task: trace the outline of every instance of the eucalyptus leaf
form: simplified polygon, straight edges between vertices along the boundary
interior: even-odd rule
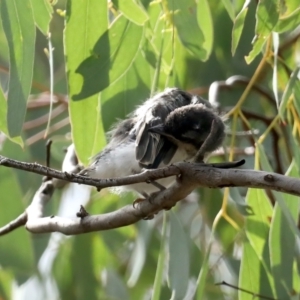
[[[7,40],[9,48],[10,66],[10,75],[7,100],[7,118],[8,132],[11,137],[20,136],[26,112],[27,99],[30,92],[33,73],[33,67],[35,47],[35,27],[31,3],[31,0],[16,1],[18,0],[3,0],[1,3],[1,15],[3,27]]]
[[[277,33],[282,33],[287,31],[296,29],[299,25],[300,21],[300,7],[297,8],[297,9],[293,11],[290,15],[280,18],[279,21],[274,29],[274,31],[279,32]],[[299,7],[299,4],[298,5]]]
[[[175,299],[183,299],[185,295],[188,286],[189,274],[189,266],[190,262],[189,257],[189,251],[188,240],[187,235],[178,219],[177,218],[174,213],[170,213],[170,227],[169,254],[169,270],[168,275],[171,289],[175,296]]]
[[[68,0],[66,15],[67,19],[65,33],[65,52],[67,59],[67,71],[70,97],[79,92],[83,84],[81,76],[75,73],[78,66],[85,59],[90,56],[90,52],[99,37],[108,29],[107,4],[107,0],[96,0],[80,2]],[[105,137],[102,123],[101,112],[101,95],[97,94],[85,99],[85,101],[70,101],[69,104],[70,119],[72,127],[72,134],[77,154],[81,162],[87,164],[90,158],[98,152],[105,144]],[[79,39],[82,42],[78,43]],[[72,50],[76,48],[76,51]]]
[[[213,30],[213,22],[209,4],[210,3],[206,0],[200,0],[198,1],[197,10],[197,18],[199,26],[204,36],[203,48],[206,50],[206,59],[208,59],[212,51],[213,47],[213,39],[214,35]]]
[[[44,35],[47,35],[49,30],[49,24],[51,20],[53,9],[48,0],[31,0],[33,11],[34,18],[36,26],[37,26]]]
[[[206,60],[208,57],[207,52],[203,45],[204,41],[204,36],[201,29],[199,27],[197,20],[197,13],[196,6],[193,2],[189,0],[185,1],[177,0],[168,1],[169,8],[172,13],[172,17],[170,17],[176,28],[178,33],[179,38],[185,48],[189,50],[196,57],[201,60]],[[195,40],[195,36],[197,37]]]
[[[272,31],[276,25],[279,19],[279,14],[276,2],[267,0],[262,0],[258,2],[256,13],[256,19],[255,36],[252,43],[253,44],[252,49],[248,56],[246,57],[246,61],[249,65],[253,61],[256,56],[261,52],[262,48],[269,37]]]
[[[137,25],[128,21],[125,17],[121,16],[114,21],[109,29],[101,35],[91,50],[92,55],[91,55],[82,62],[76,70],[76,72],[82,75],[84,81],[81,90],[78,94],[72,96],[72,100],[81,100],[94,94],[101,91],[118,79],[127,72],[135,59],[142,41],[143,33],[143,27]]]
[[[232,33],[232,40],[231,49],[232,55],[234,55],[236,51],[237,46],[238,46],[243,29],[248,10],[248,7],[251,2],[251,0],[246,0],[243,6],[243,7],[236,17],[235,16],[234,23]]]
[[[144,8],[133,0],[129,0],[125,1],[121,0],[114,0],[112,1],[119,11],[120,10],[124,15],[124,16],[132,22],[138,25],[144,25],[144,24],[149,18]]]
[[[285,89],[280,102],[279,113],[282,119],[284,117],[284,113],[289,99],[293,91],[293,89],[296,83],[299,79],[298,80],[298,76],[300,69],[300,67],[296,67],[296,68],[292,73],[290,77],[290,79]]]

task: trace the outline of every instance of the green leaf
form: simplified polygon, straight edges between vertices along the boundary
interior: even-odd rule
[[[185,295],[188,286],[189,274],[189,266],[190,262],[189,258],[190,256],[187,236],[180,222],[174,213],[170,211],[170,225],[169,252],[169,270],[168,275],[171,289],[176,299],[183,299]]]
[[[9,267],[14,270],[14,273],[17,278],[23,280],[33,272],[34,268],[34,253],[29,233],[25,229],[21,227],[0,238],[0,263],[3,268]],[[1,222],[0,226],[7,224],[13,220],[24,211],[24,201],[21,189],[13,170],[8,168],[0,167],[0,176],[1,204],[5,209],[0,210],[0,218]],[[16,241],[21,241],[21,246],[16,246]]]
[[[13,272],[9,270],[1,269],[0,272],[0,297],[3,299],[12,299],[12,287],[14,279]]]
[[[269,232],[270,225],[270,221],[272,217],[272,207],[267,196],[266,197],[265,191],[257,189],[248,189],[246,200],[247,204],[252,208],[253,214],[247,217],[246,222],[247,238],[248,236],[249,241],[257,255],[259,259],[263,259],[264,250],[267,244]]]
[[[0,88],[0,131],[5,132],[3,133],[7,134],[7,103],[1,87]]]
[[[258,2],[256,13],[256,20],[255,37],[252,43],[253,45],[252,50],[246,58],[246,61],[249,65],[253,61],[256,56],[260,53],[262,48],[278,21],[279,17],[279,13],[277,7],[277,5],[275,1],[266,0],[262,0]]]
[[[209,243],[207,248],[206,251],[203,263],[200,270],[199,275],[197,279],[197,299],[203,299],[205,295],[205,288],[207,283],[207,279],[210,265],[209,264],[209,258],[211,253],[212,241],[212,239]]]
[[[274,215],[272,219],[270,235],[270,258],[277,294],[277,298],[282,299],[289,299],[293,290],[294,252],[296,241],[296,236],[293,229],[289,226],[289,221],[282,210],[280,205],[277,201],[274,210]],[[282,194],[283,199],[292,219],[291,221],[296,224],[298,218],[299,208],[299,197],[287,194]],[[286,175],[288,176],[299,177],[296,167],[293,161]]]
[[[123,279],[116,271],[112,269],[108,269],[107,271],[106,269],[106,277],[107,275],[105,290],[106,290],[106,294],[108,299],[120,299],[125,300],[130,299],[127,286],[125,284]]]
[[[213,32],[213,24],[212,17],[208,1],[206,0],[199,0],[197,7],[197,20],[200,28],[204,36],[204,41],[202,46],[206,51],[206,58],[207,60],[210,55],[212,50],[213,44],[214,33]]]
[[[239,42],[244,26],[245,19],[247,15],[248,9],[248,7],[251,2],[251,0],[246,0],[241,11],[238,14],[234,20],[233,28],[232,33],[232,39],[231,50],[233,57],[234,55]]]
[[[153,68],[149,65],[140,52],[132,66],[127,73],[107,88],[101,93],[102,115],[105,131],[108,131],[115,122],[119,119],[124,119],[129,113],[133,111],[135,107],[150,96],[150,85],[152,80],[151,73],[154,73]]]
[[[133,0],[126,0],[128,1],[120,0],[112,0],[113,3],[117,8],[119,10],[123,13],[124,16],[132,22],[138,25],[144,25],[144,24],[149,18],[148,14],[147,13],[143,7],[142,7],[137,3]]]
[[[8,136],[7,123],[7,103],[1,87],[0,88],[0,131],[1,131],[6,135]],[[9,137],[12,141],[18,144],[22,147],[23,147],[23,141],[21,137],[19,136],[17,137],[11,138]]]
[[[74,242],[72,254],[70,261],[71,267],[72,265],[72,270],[73,282],[76,291],[76,295],[78,299],[96,299],[100,289],[94,269],[93,261],[94,241],[93,241],[96,235],[96,233],[92,234],[75,236]],[[82,259],[84,256],[84,269],[82,266]]]
[[[101,91],[118,79],[127,72],[135,59],[142,41],[143,33],[143,27],[142,27],[128,21],[125,17],[121,16],[116,19],[108,30],[102,34],[91,51],[92,55],[83,61],[77,69],[76,72],[81,74],[83,76],[84,82],[80,93],[76,95],[74,94],[71,95],[73,100],[81,100],[96,93]]]
[[[222,0],[224,6],[231,20],[233,21],[235,17],[234,7],[232,1],[230,0]]]
[[[287,31],[296,29],[297,26],[298,28],[300,21],[300,7],[293,12],[293,13],[287,16],[285,16],[279,19],[279,21],[274,29],[274,31],[279,32],[277,33],[282,33]]]
[[[255,294],[259,294],[265,297],[270,297],[267,299],[272,299],[274,298],[271,286],[270,285],[269,277],[266,272],[263,266],[261,261],[252,247],[248,240],[243,242],[243,247],[241,263],[240,267],[239,280],[238,286],[240,287],[238,300],[253,300]],[[252,292],[254,294],[244,292],[240,289],[244,289]],[[268,255],[268,253],[265,254]]]
[[[140,222],[137,224],[138,230],[138,234],[136,238],[128,266],[129,276],[127,283],[128,287],[134,287],[137,283],[142,271],[145,264],[147,251],[149,244],[150,239],[153,231],[153,227],[150,223],[144,222]],[[162,237],[163,240],[166,237]]]
[[[263,145],[259,143],[257,144],[257,148],[259,152],[259,156],[260,162],[262,169],[262,170],[270,172],[274,172],[274,171],[271,166],[269,162],[269,160],[266,154],[266,152]]]
[[[79,92],[83,84],[81,76],[75,73],[80,63],[85,59],[90,56],[91,51],[99,37],[106,31],[108,26],[107,13],[107,0],[95,0],[79,2],[80,1],[68,1],[66,16],[67,18],[65,33],[65,52],[67,59],[67,66],[69,90],[70,98]],[[97,153],[105,144],[105,138],[101,116],[101,95],[97,94],[87,98],[83,101],[69,101],[69,107],[70,119],[72,127],[72,133],[73,141],[75,145],[77,154],[81,162],[87,164],[91,156]]]
[[[195,3],[189,0],[185,1],[179,0],[168,1],[169,10],[173,12],[172,20],[177,30],[179,38],[181,42],[184,46],[187,49],[200,60],[205,60],[209,57],[203,45],[204,41],[204,36],[201,29],[199,27],[197,20],[197,13]]]
[[[166,251],[165,247],[167,236],[167,212],[164,211],[163,223],[161,239],[160,251],[159,253],[157,265],[153,287],[153,291],[151,300],[159,300],[160,298],[161,289],[163,284],[163,277],[164,269],[166,261],[165,262],[166,256]]]
[[[293,88],[294,101],[293,102],[297,111],[298,115],[300,115],[300,81],[298,80],[297,79]]]
[[[298,80],[298,74],[300,70],[300,67],[296,67],[296,68],[292,73],[290,77],[289,81],[285,89],[280,102],[279,113],[282,119],[283,117],[284,119],[284,113],[289,99],[293,91],[295,85]]]
[[[45,35],[47,35],[49,30],[49,24],[51,20],[53,9],[48,0],[31,0],[33,11],[34,18],[36,26],[38,27],[41,32]]]
[[[35,47],[35,28],[31,4],[30,0],[17,1],[15,0],[3,0],[1,3],[1,14],[4,31],[9,45],[10,69],[8,94],[7,119],[9,136],[15,137],[20,135],[25,117],[27,99],[30,92],[33,72],[33,67]]]

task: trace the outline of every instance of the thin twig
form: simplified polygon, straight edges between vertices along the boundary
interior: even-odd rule
[[[0,236],[8,233],[26,224],[27,220],[27,214],[28,213],[24,212],[14,220],[10,222],[4,226],[0,228]]]
[[[223,285],[233,288],[233,289],[241,291],[252,295],[254,299],[258,297],[262,299],[275,300],[277,299],[271,297],[265,296],[261,294],[258,294],[246,289],[242,288],[239,287],[228,283],[224,281],[223,281],[219,283],[214,284],[217,285]]]

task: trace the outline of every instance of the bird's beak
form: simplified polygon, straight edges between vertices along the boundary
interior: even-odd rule
[[[148,129],[149,132],[156,133],[161,135],[165,135],[164,128],[165,127],[161,124],[157,125],[156,125]]]

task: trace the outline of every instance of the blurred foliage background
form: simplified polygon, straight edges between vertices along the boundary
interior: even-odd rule
[[[221,0],[156,0],[89,0],[1,0],[0,47],[0,155],[24,161],[45,163],[46,155],[45,142],[47,138],[52,138],[51,166],[60,169],[64,154],[63,149],[73,141],[80,161],[84,164],[106,144],[105,133],[118,118],[124,118],[137,105],[155,93],[167,87],[176,86],[207,98],[219,106],[220,113],[227,116],[228,133],[224,148],[210,158],[213,162],[246,158],[245,168],[266,170],[299,177],[300,90],[299,77],[299,65],[300,5],[298,0]],[[298,299],[300,291],[300,257],[298,220],[299,202],[298,197],[262,190],[227,188],[222,190],[200,189],[170,211],[158,214],[154,220],[140,222],[134,226],[67,238],[59,234],[30,235],[25,229],[19,229],[0,238],[0,298],[5,299],[263,299]],[[12,220],[26,209],[41,181],[40,176],[2,167],[0,171],[1,226]],[[63,191],[57,190],[47,209],[47,215],[56,214],[74,216],[80,205],[88,201],[90,190],[69,184]],[[116,195],[103,190],[100,194],[93,192],[86,208],[91,213],[98,214],[115,210],[134,200],[134,195]]]

